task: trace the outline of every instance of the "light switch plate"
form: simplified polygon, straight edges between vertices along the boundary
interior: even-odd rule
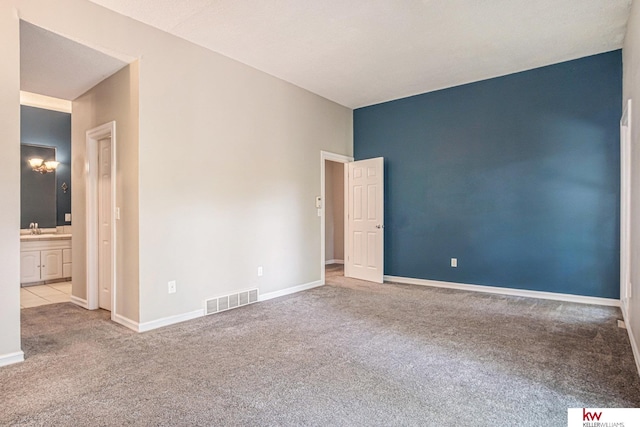
[[[71,213],[65,213],[65,222],[71,222]]]

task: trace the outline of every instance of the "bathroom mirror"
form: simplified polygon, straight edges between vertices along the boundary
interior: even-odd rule
[[[23,144],[21,144],[21,225],[21,229],[29,229],[30,223],[38,223],[39,228],[56,228],[56,172],[41,173],[33,170],[29,163],[29,159],[34,158],[39,158],[45,160],[56,160],[56,151],[55,147],[51,147]]]

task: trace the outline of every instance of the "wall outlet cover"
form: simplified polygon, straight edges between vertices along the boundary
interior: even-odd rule
[[[171,294],[176,292],[176,281],[174,280],[168,282],[168,293]]]

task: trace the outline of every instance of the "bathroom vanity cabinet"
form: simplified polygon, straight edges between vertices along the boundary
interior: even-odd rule
[[[43,282],[71,277],[71,240],[69,235],[67,239],[57,235],[55,239],[49,239],[44,237],[34,236],[29,239],[21,239],[21,251],[20,255],[21,269],[21,284],[27,284],[37,282]]]

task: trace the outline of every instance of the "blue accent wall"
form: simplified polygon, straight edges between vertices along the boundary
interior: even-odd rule
[[[356,160],[381,156],[385,158],[385,274],[407,277],[619,299],[619,227],[620,185],[619,122],[622,110],[622,58],[620,50],[354,110],[354,151]],[[449,267],[451,257],[458,258],[458,268]]]
[[[71,222],[64,222],[64,215],[71,212],[71,114],[27,106],[21,106],[21,144],[25,144],[54,147],[56,148],[56,160],[60,162],[56,173],[56,225],[67,225]],[[21,218],[21,228],[24,228],[24,221],[26,221],[28,229],[29,218]],[[63,182],[67,183],[68,189],[66,193],[60,188]],[[21,159],[21,164],[25,163],[27,159]]]

